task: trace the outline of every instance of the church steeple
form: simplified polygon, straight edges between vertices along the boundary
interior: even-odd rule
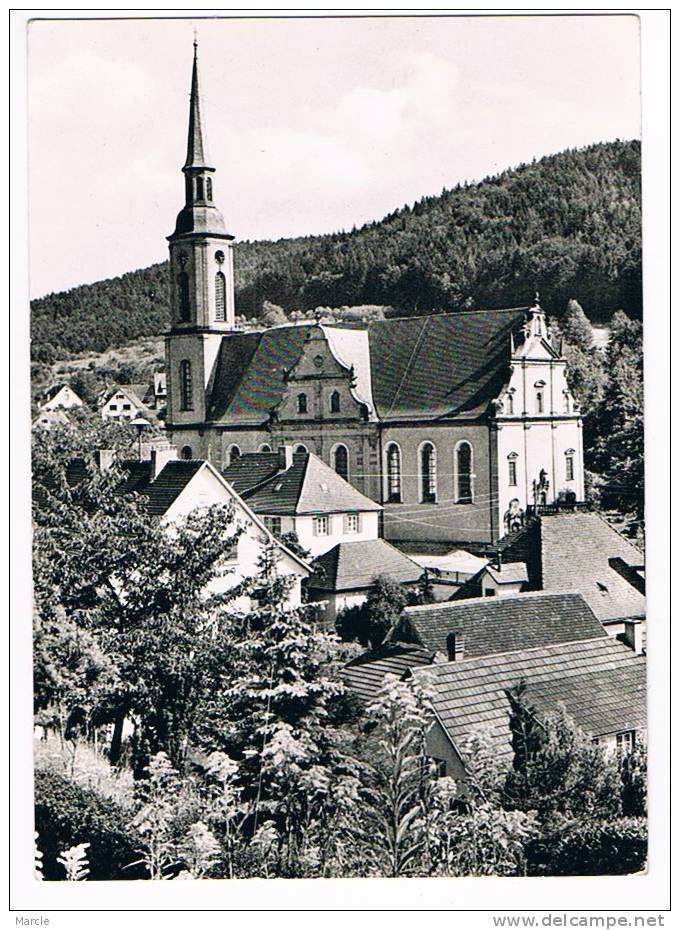
[[[201,115],[201,108],[197,50],[199,46],[195,37],[193,45],[194,51],[190,103],[189,124],[186,159],[183,169],[185,171],[191,168],[202,168],[214,171],[209,165],[209,159],[206,144],[203,135],[203,127]]]

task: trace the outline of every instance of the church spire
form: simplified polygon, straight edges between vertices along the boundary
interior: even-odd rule
[[[202,122],[197,50],[198,46],[196,36],[194,36],[193,48],[194,50],[190,102],[189,124],[186,161],[183,169],[202,169],[210,167],[206,142],[204,138],[204,128]]]

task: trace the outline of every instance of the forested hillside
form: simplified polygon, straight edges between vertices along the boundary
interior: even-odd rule
[[[538,287],[545,309],[558,313],[571,297],[578,299],[594,322],[607,321],[618,308],[637,318],[641,315],[640,143],[616,141],[550,156],[473,185],[461,185],[403,208],[376,222],[350,232],[269,242],[241,242],[236,245],[236,299],[238,312],[250,318],[259,314],[264,299],[289,310],[306,310],[319,306],[369,304],[388,305],[404,313],[520,305],[529,301]],[[32,301],[33,357],[47,362],[71,352],[100,351],[160,332],[169,324],[167,265],[163,263],[106,281]]]

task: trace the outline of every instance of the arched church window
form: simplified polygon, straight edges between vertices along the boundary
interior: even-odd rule
[[[191,362],[185,359],[181,361],[179,366],[180,386],[180,406],[181,410],[188,411],[193,410],[193,386]]]
[[[193,457],[193,451],[191,446],[185,445],[181,450],[181,458],[184,460],[191,460]]]
[[[333,391],[330,396],[330,413],[340,413],[340,395],[338,391]]]
[[[473,457],[472,448],[469,442],[463,441],[456,447],[455,458],[456,498],[457,503],[472,503],[473,499]]]
[[[226,320],[226,281],[225,276],[221,271],[217,271],[215,278],[215,321],[222,322]]]
[[[179,301],[180,321],[185,322],[189,321],[191,312],[189,286],[189,276],[187,272],[181,271],[177,277]]]
[[[436,461],[436,450],[434,445],[430,442],[426,442],[421,446],[420,453],[420,470],[421,502],[430,503],[435,503],[437,490]]]
[[[513,452],[508,455],[508,486],[517,486],[517,464],[518,454]]]
[[[402,501],[401,477],[401,454],[399,446],[395,443],[391,443],[387,446],[386,453],[387,477],[387,501],[393,503]]]
[[[208,201],[212,201],[212,178],[206,178],[206,198]]]
[[[198,201],[204,200],[204,179],[201,177],[196,177],[196,197]]]
[[[347,447],[343,445],[338,445],[335,450],[333,455],[334,463],[334,469],[338,475],[345,480],[349,480],[349,457]]]
[[[565,453],[565,477],[567,481],[573,481],[575,472],[574,469],[574,459],[575,453],[573,449],[568,449]]]
[[[228,453],[228,461],[229,465],[233,465],[241,456],[241,451],[238,445],[234,444],[235,445],[230,446]]]
[[[308,412],[307,403],[307,395],[304,393],[299,393],[297,400],[297,405],[298,413],[302,414],[306,414]]]
[[[303,444],[297,444],[294,449],[294,455],[308,454],[308,448]]]
[[[271,453],[272,449],[271,447],[268,443],[264,443],[259,446],[258,452],[263,453]]]

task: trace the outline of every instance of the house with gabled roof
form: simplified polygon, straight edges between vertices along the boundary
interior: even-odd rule
[[[231,464],[222,470],[222,474],[255,513],[260,515],[269,529],[277,535],[295,533],[301,545],[314,556],[319,556],[339,543],[378,540],[380,505],[363,495],[314,454],[307,451],[294,452],[291,446],[283,446],[276,451],[249,453],[235,456]]]
[[[64,409],[83,406],[83,401],[73,388],[67,383],[58,383],[53,385],[45,391],[40,407],[41,411],[48,412]]]
[[[376,579],[380,576],[415,589],[423,577],[422,567],[384,539],[375,538],[361,541],[341,542],[314,560],[312,566],[314,571],[307,584],[308,597],[311,602],[324,602],[323,618],[326,623],[332,624],[341,610],[364,603]]]
[[[275,569],[281,576],[289,579],[288,605],[293,608],[302,602],[302,583],[311,573],[310,565],[276,538],[214,466],[203,460],[178,460],[175,448],[151,449],[151,458],[144,460],[128,460],[117,463],[122,473],[120,493],[135,493],[141,495],[150,513],[169,527],[192,512],[215,505],[229,505],[232,514],[225,531],[224,565],[226,574],[214,582],[227,592],[246,579],[255,577],[260,569],[260,559],[265,547],[276,552]],[[67,477],[72,482],[78,481],[84,474],[82,461],[76,460],[71,464]],[[101,468],[110,468],[115,460],[111,451],[102,450],[97,454]],[[232,607],[246,611],[255,606],[248,595],[235,600]],[[238,538],[234,541],[233,536],[238,532]]]
[[[154,418],[151,403],[153,395],[149,385],[145,383],[118,385],[102,393],[99,405],[102,419],[118,421],[130,421],[141,415],[149,420]]]
[[[540,590],[551,593],[579,591],[595,615],[614,636],[623,633],[626,621],[645,618],[645,595],[644,556],[638,548],[613,527],[598,512],[558,511],[536,514],[521,528],[499,542],[494,560],[474,576],[453,595],[455,599],[474,597],[490,592],[493,576],[521,578],[523,590]],[[494,594],[504,593],[496,587]]]
[[[221,466],[230,466],[235,448],[244,454],[291,444],[315,455],[364,495],[384,507],[384,537],[416,552],[423,541],[433,541],[447,551],[454,544],[482,547],[496,542],[528,509],[561,500],[583,501],[584,482],[581,415],[567,383],[567,362],[549,329],[537,294],[533,305],[347,323],[287,325],[256,331],[238,331],[234,295],[234,240],[213,197],[215,168],[209,164],[199,84],[197,53],[192,68],[186,159],[182,168],[184,201],[169,238],[172,320],[165,340],[168,400],[166,428],[185,458],[205,458]]]

